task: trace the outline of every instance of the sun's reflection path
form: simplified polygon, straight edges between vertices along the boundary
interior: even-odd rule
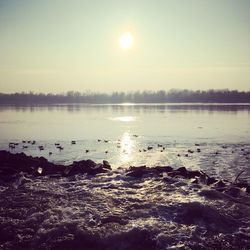
[[[128,162],[132,159],[132,155],[134,144],[134,140],[132,140],[130,134],[127,132],[125,132],[122,137],[120,143],[120,150],[121,148],[120,154],[121,162],[123,163]]]
[[[128,122],[134,122],[136,119],[136,117],[132,116],[122,116],[118,117],[115,117],[111,119],[115,121]]]

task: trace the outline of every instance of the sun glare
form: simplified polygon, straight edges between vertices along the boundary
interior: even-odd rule
[[[127,122],[133,122],[137,119],[135,117],[131,116],[123,116],[119,117],[116,117],[112,119],[116,121]]]
[[[127,50],[125,49],[130,49],[133,45],[134,44],[134,40],[133,36],[130,32],[126,32],[122,34],[119,39],[119,43],[121,48]]]
[[[121,160],[124,164],[124,162],[128,162],[131,158],[132,150],[134,146],[134,143],[132,139],[131,138],[130,134],[127,132],[125,132],[122,137],[121,142]]]

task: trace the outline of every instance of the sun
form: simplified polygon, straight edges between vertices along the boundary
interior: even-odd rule
[[[134,43],[134,39],[133,35],[129,32],[125,32],[120,36],[119,40],[119,44],[122,49],[126,50],[132,48],[132,47]]]

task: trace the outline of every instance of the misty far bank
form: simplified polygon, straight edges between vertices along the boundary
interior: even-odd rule
[[[221,90],[208,90],[204,91],[198,90],[179,90],[173,89],[168,91],[161,90],[159,91],[144,91],[122,92],[114,92],[110,94],[104,93],[90,92],[90,91],[82,93],[75,91],[69,91],[66,93],[57,94],[49,93],[48,94],[42,93],[25,92],[8,94],[4,93],[0,93],[0,105],[11,104],[17,105],[28,104],[50,104],[73,103],[107,104],[124,103],[128,102],[135,103],[250,103],[250,91],[227,90],[229,89]]]

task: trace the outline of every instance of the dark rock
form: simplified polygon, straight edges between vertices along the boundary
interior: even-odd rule
[[[67,175],[72,174],[71,170],[73,169],[73,165],[69,165],[71,166],[66,166],[63,172],[64,177],[65,176],[69,176]]]
[[[87,173],[88,174],[95,175],[95,174],[107,172],[106,171],[107,168],[104,168],[104,165],[100,163],[97,164],[89,169]]]
[[[7,175],[11,175],[15,173],[24,172],[37,175],[38,174],[37,170],[40,166],[43,169],[42,174],[55,173],[59,170],[61,166],[48,162],[45,158],[41,157],[36,157],[26,156],[26,155],[22,153],[16,154],[12,154],[6,151],[0,151],[0,176]]]
[[[127,177],[128,176],[139,178],[142,177],[145,173],[145,171],[141,169],[139,169],[135,171],[131,171],[127,173]]]
[[[168,177],[170,176],[166,176],[162,178],[162,182],[163,181],[168,184],[172,184],[176,182],[177,181],[173,178]]]
[[[173,171],[168,174],[169,176],[173,177],[177,176],[181,176],[186,178],[188,177],[187,172],[188,172],[186,168],[185,167],[182,167],[178,168],[179,169]]]
[[[188,178],[193,178],[201,176],[200,175],[200,171],[196,170],[194,171],[188,171],[187,174]]]
[[[147,166],[146,168],[146,165],[142,165],[144,166],[136,166],[138,167],[134,166],[130,166],[129,171],[143,170],[146,170]]]
[[[186,173],[187,171],[188,170],[184,167],[181,167],[176,170],[177,171],[178,171],[182,173]]]
[[[181,167],[176,170],[174,170],[168,173],[169,176],[173,177],[180,176],[184,178],[191,179],[196,177],[200,177],[201,174],[200,171],[194,170],[196,171],[188,171],[185,167]]]
[[[0,175],[1,177],[6,176],[14,175],[14,174],[18,173],[18,170],[13,167],[9,166],[7,167],[1,167],[0,171]]]
[[[145,165],[143,166],[136,167],[132,166],[129,168],[129,173],[128,171],[127,176],[129,176],[139,178],[143,176],[143,175],[147,173],[147,168]]]
[[[158,172],[161,173],[167,172],[165,173],[170,172],[174,169],[170,166],[157,166],[153,168],[154,169]]]
[[[154,148],[152,146],[148,146],[147,148],[148,150],[152,150]]]
[[[65,168],[64,173],[64,175],[69,175],[82,174],[94,175],[100,173],[104,173],[108,171],[107,169],[108,169],[106,165],[105,168],[103,164],[96,164],[94,161],[90,160],[84,160],[77,162],[73,162],[73,164]]]
[[[81,163],[79,164],[83,163],[84,164],[85,162],[86,166],[87,166],[91,168],[91,167],[95,167],[96,165],[97,164],[93,161],[89,159],[85,161],[75,162],[75,164],[77,164]]]
[[[102,164],[97,164],[91,160],[85,160],[74,163],[68,166],[57,165],[52,163],[48,162],[48,160],[43,157],[35,157],[27,156],[23,153],[17,154],[13,154],[6,151],[0,151],[0,180],[8,180],[12,178],[8,178],[15,175],[18,173],[23,172],[37,176],[44,175],[67,176],[77,174],[87,174],[94,175],[100,173],[105,173],[111,169],[110,164],[106,161]]]
[[[111,171],[111,166],[109,162],[105,160],[103,160],[103,168],[110,169]]]
[[[141,166],[137,166],[139,167],[131,166],[128,171],[127,176],[131,176],[134,177],[139,178],[146,174],[151,175],[163,176],[162,175],[162,173],[168,173],[172,171],[173,169],[172,167],[168,166],[161,166],[151,167],[147,167],[145,165]]]
[[[206,184],[209,185],[216,183],[218,180],[213,177],[209,177],[208,179],[207,177]]]

